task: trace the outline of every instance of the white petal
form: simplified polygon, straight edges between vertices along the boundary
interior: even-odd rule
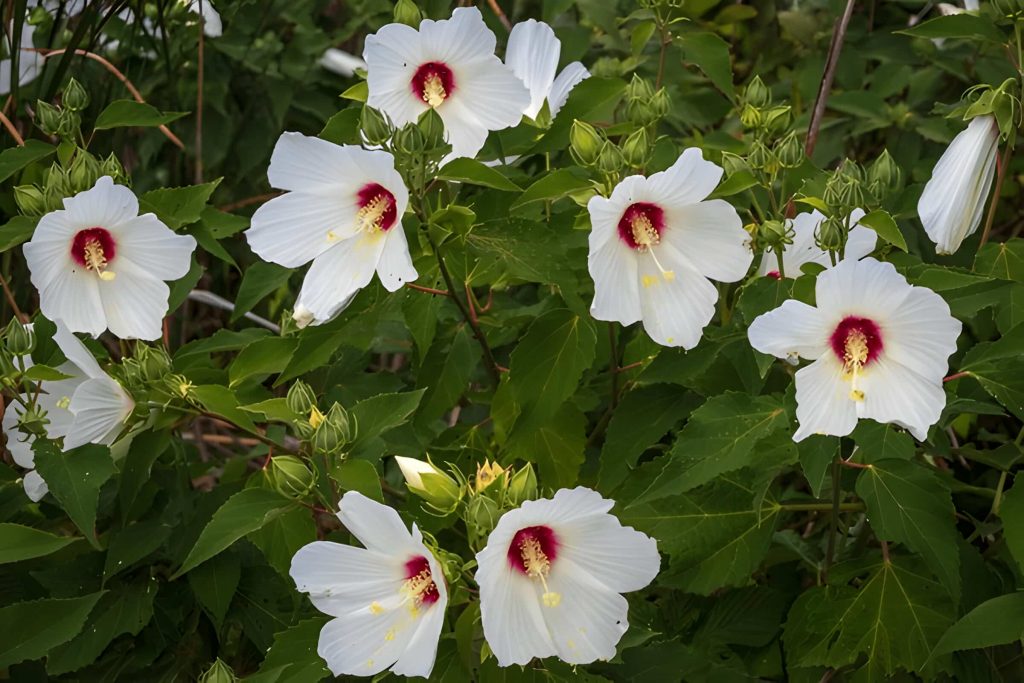
[[[356,293],[370,282],[380,260],[385,241],[381,235],[369,235],[362,233],[339,243],[315,259],[304,280],[298,299],[302,306],[311,311],[317,320],[327,320],[336,315],[342,306],[347,304]]]
[[[923,287],[914,287],[897,309],[882,321],[883,343],[883,354],[925,378],[939,382],[947,373],[949,356],[956,351],[958,338],[962,328],[961,322],[951,316],[948,304],[935,292]]]
[[[106,314],[100,297],[99,286],[100,279],[89,271],[83,269],[73,270],[69,269],[58,274],[56,278],[44,283],[38,282],[33,275],[32,281],[40,291],[40,309],[47,318],[64,322],[70,331],[87,333],[95,337],[107,329]]]
[[[17,425],[19,417],[23,412],[23,407],[18,402],[10,402],[5,405],[5,410],[0,426],[6,441],[6,447],[17,465],[23,468],[34,468],[34,454],[32,450],[33,436],[24,434],[18,430]]]
[[[531,118],[536,118],[551,90],[557,69],[561,45],[550,26],[545,23],[531,19],[514,25],[509,37],[506,50],[505,63],[530,91],[530,101],[524,113]]]
[[[405,283],[415,281],[419,276],[413,264],[405,234],[400,221],[399,220],[385,235],[385,242],[376,271],[383,285],[388,291],[393,292],[403,287]]]
[[[75,392],[87,378],[81,375],[72,378],[53,382],[45,382],[41,383],[42,391],[37,398],[37,407],[46,412],[46,418],[50,421],[46,426],[46,433],[51,438],[59,438],[68,434],[74,426],[74,416],[70,409],[70,401]],[[73,374],[80,372],[72,363],[64,363],[57,369],[66,374]]]
[[[680,346],[688,350],[699,344],[703,329],[710,321],[714,315],[718,291],[692,264],[669,244],[663,242],[654,249],[662,266],[673,273],[671,280],[665,278],[650,254],[638,254],[639,289],[644,329],[655,342],[665,346]]]
[[[356,218],[358,209],[355,195],[343,194],[328,197],[304,192],[295,192],[274,198],[260,206],[252,217],[251,226],[245,233],[251,250],[264,260],[291,268],[297,267],[309,262],[356,233],[357,227]]]
[[[153,214],[144,214],[118,225],[111,232],[116,241],[116,255],[110,265],[111,270],[117,271],[119,259],[122,255],[153,277],[166,281],[176,280],[187,274],[191,265],[191,256],[196,247],[196,239],[190,235],[179,235],[172,231]]]
[[[990,115],[973,118],[967,128],[956,136],[937,163],[918,203],[918,213],[927,234],[936,245],[937,254],[954,253],[966,237],[974,233],[979,227],[995,172],[999,131],[994,117]]]
[[[152,276],[125,257],[118,257],[116,265],[115,278],[111,280],[94,279],[98,282],[99,294],[105,314],[107,326],[113,334],[123,339],[155,340],[162,336],[162,321],[168,310],[170,289],[166,283]]]
[[[860,259],[865,257],[875,249],[877,242],[877,234],[874,230],[858,224],[859,220],[866,214],[862,209],[856,209],[850,214],[849,222],[855,226],[850,230],[844,250],[844,259]]]
[[[607,513],[600,513],[557,524],[556,531],[560,545],[556,566],[565,560],[589,576],[604,588],[619,593],[639,590],[647,586],[658,574],[660,567],[660,558],[655,540],[631,527],[623,527],[616,517]]]
[[[68,450],[87,443],[109,443],[119,434],[125,420],[134,407],[134,403],[116,381],[108,377],[90,379],[82,383],[71,398],[70,409],[74,417],[73,427],[64,438],[64,450]]]
[[[858,386],[864,393],[864,400],[856,404],[858,415],[865,418],[870,418],[882,423],[898,423],[906,426],[919,441],[925,441],[929,427],[938,421],[946,402],[946,396],[941,385],[941,379],[927,379],[909,368],[891,359],[884,353],[863,371]]]
[[[891,263],[883,263],[869,257],[858,261],[845,259],[834,267],[821,273],[816,280],[816,305],[823,313],[834,317],[836,322],[847,316],[859,316],[876,320],[883,319],[898,308],[911,291],[911,287],[903,276],[899,274]]]
[[[34,502],[41,500],[48,492],[48,486],[41,476],[35,469],[26,473],[23,479],[23,487],[27,496]]]
[[[445,124],[446,138],[453,148],[449,158],[475,157],[486,139],[487,131],[504,129],[518,124],[529,101],[529,93],[519,80],[498,59],[477,62],[462,69],[454,69],[456,82],[463,85],[436,110]]]
[[[221,36],[223,31],[222,21],[220,15],[213,6],[211,0],[193,0],[190,9],[194,12],[199,13],[203,19],[203,31],[205,36],[214,38]]]
[[[562,601],[555,607],[541,607],[542,614],[549,629],[560,659],[572,664],[585,664],[600,660],[610,660],[615,656],[617,643],[628,628],[628,603],[624,597],[592,579],[585,568],[559,558],[559,566],[553,569],[547,581],[550,591],[560,595]],[[539,596],[534,599],[540,602]]]
[[[608,240],[601,247],[593,248],[597,232],[591,232],[591,251],[588,257],[588,268],[595,285],[595,296],[590,308],[591,315],[598,320],[615,321],[625,325],[629,325],[641,319],[641,312],[637,257],[633,249],[624,243],[616,236]]]
[[[318,541],[303,546],[291,559],[290,574],[300,592],[309,593],[314,605],[322,612],[336,617],[351,612],[369,608],[374,601],[382,605],[398,596],[405,577],[403,559],[398,556],[330,542]]]
[[[386,554],[394,554],[405,552],[412,554],[421,554],[413,541],[412,535],[396,511],[392,508],[377,502],[355,491],[349,491],[343,497],[339,506],[338,518],[351,534],[357,538],[367,549]]]
[[[555,655],[557,651],[541,612],[541,601],[530,581],[509,565],[506,555],[511,536],[503,539],[504,543],[492,533],[484,550],[477,554],[478,567],[475,577],[480,588],[480,604],[482,625],[485,639],[502,667],[514,664],[526,665],[535,657],[543,658]]]
[[[786,301],[779,307],[757,317],[748,328],[748,338],[752,347],[761,352],[785,359],[795,354],[807,359],[815,359],[829,351],[829,340],[834,328],[827,317],[821,314],[819,310],[800,301],[791,299]]]
[[[412,637],[406,645],[404,651],[392,668],[393,674],[411,677],[418,677],[429,678],[435,662],[437,649],[443,624],[447,598],[445,597],[427,609],[416,626]],[[441,590],[444,581],[435,584]]]
[[[348,145],[342,146],[314,137],[295,132],[283,132],[275,145],[268,170],[268,178],[271,185],[277,189],[293,191],[320,192],[327,196],[352,195],[362,186],[361,178],[352,178],[352,170],[356,148],[364,154],[391,156],[383,151],[372,152]]]
[[[79,193],[73,197],[63,199],[68,221],[82,229],[90,227],[101,227],[109,230],[138,215],[139,205],[136,197],[132,190],[122,185],[116,185],[108,175],[99,178],[93,188]]]
[[[64,322],[58,320],[55,324],[56,328],[53,339],[67,359],[78,369],[79,373],[65,373],[68,374],[83,374],[87,377],[99,377],[106,376],[90,351],[68,328]],[[51,383],[47,383],[48,388]]]
[[[853,431],[857,421],[856,402],[850,398],[850,383],[842,381],[842,366],[834,354],[826,353],[813,363],[799,370],[795,375],[797,408],[796,413],[799,426],[793,437],[794,441],[800,441],[813,434],[821,434],[835,436],[844,436]]]
[[[317,652],[327,663],[330,670],[336,675],[373,676],[393,665],[405,650],[415,634],[415,626],[411,624],[407,609],[392,610],[377,614],[366,609],[359,612],[349,613],[334,619],[326,624],[321,631]]]
[[[717,186],[723,174],[723,169],[712,162],[705,160],[700,148],[688,148],[682,153],[677,161],[667,170],[651,175],[648,180],[650,198],[656,203],[678,207],[699,202],[707,197]]]
[[[33,283],[42,282],[49,282],[68,270],[78,268],[71,255],[74,236],[81,228],[70,222],[67,211],[57,210],[44,215],[39,221],[33,233],[32,239],[22,247],[33,278]]]
[[[670,210],[667,217],[667,224],[661,239],[669,242],[681,253],[694,255],[690,262],[706,277],[723,282],[734,282],[744,277],[753,259],[753,254],[749,246],[749,234],[742,228],[742,221],[734,208],[722,199],[701,202]]]
[[[590,76],[589,71],[579,62],[572,62],[565,67],[561,73],[555,79],[548,97],[549,109],[552,117],[556,116],[566,102],[572,89],[581,82]]]
[[[493,32],[487,27],[479,10],[474,7],[454,9],[451,19],[438,21],[425,20],[420,23],[420,33],[424,62],[433,61],[445,62],[450,66],[487,58],[495,58],[496,37]]]
[[[400,24],[389,24],[366,38],[363,55],[367,65],[368,105],[382,111],[399,127],[416,120],[417,116],[428,108],[427,104],[411,90],[411,82],[419,66],[431,60],[425,58],[421,45],[420,33],[411,27]]]

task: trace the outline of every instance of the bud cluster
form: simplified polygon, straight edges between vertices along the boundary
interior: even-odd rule
[[[97,180],[104,175],[110,176],[117,182],[123,182],[127,180],[123,166],[113,153],[103,160],[98,159],[85,149],[77,148],[68,166],[54,161],[49,169],[42,184],[21,185],[14,188],[14,197],[21,213],[26,216],[37,217],[49,212],[63,208],[64,199],[94,186]]]

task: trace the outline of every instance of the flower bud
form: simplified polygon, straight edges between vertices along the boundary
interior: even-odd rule
[[[628,165],[635,167],[641,167],[645,165],[649,158],[651,150],[648,133],[646,128],[640,128],[629,136],[622,145],[622,153],[624,158]]]
[[[284,496],[295,499],[303,498],[311,491],[315,483],[314,475],[306,464],[300,459],[294,456],[282,455],[271,458],[268,471],[268,475],[275,489]]]
[[[627,102],[626,111],[626,115],[628,120],[640,126],[646,126],[658,120],[658,115],[651,101],[639,99],[632,99]]]
[[[65,190],[65,185],[62,180],[61,182],[49,183],[48,181],[43,193],[45,212],[63,209],[63,201],[67,194]]]
[[[581,166],[591,166],[596,164],[602,145],[603,139],[596,129],[588,123],[575,119],[570,131],[570,147],[572,155]]]
[[[602,146],[597,161],[597,167],[602,173],[609,174],[617,173],[622,167],[625,161],[621,152],[617,146],[610,141],[605,141]]]
[[[86,109],[90,101],[90,97],[84,87],[73,76],[64,90],[62,97],[62,102],[63,106],[72,111],[77,112]]]
[[[491,462],[485,459],[485,461],[477,467],[477,471],[474,483],[474,489],[477,494],[481,493],[499,481],[499,488],[504,488],[508,484],[506,470],[500,466],[497,462]]]
[[[444,134],[445,130],[444,123],[440,116],[434,107],[428,107],[418,118],[417,125],[423,135],[425,143],[425,149],[433,151],[445,144]]]
[[[175,396],[182,399],[187,399],[191,392],[193,385],[189,379],[182,375],[178,374],[172,374],[166,376],[164,380],[165,387]]]
[[[422,130],[416,124],[408,124],[394,133],[394,140],[395,146],[398,150],[407,154],[421,154],[426,148],[426,141]]]
[[[198,678],[198,683],[234,683],[238,680],[231,668],[219,658]]]
[[[744,92],[743,100],[746,104],[756,108],[762,108],[768,106],[771,102],[771,94],[769,89],[760,78],[759,76],[755,76],[747,86]]]
[[[762,119],[762,115],[759,109],[748,104],[749,105],[744,105],[740,112],[740,121],[743,127],[747,129],[756,129],[761,125]]]
[[[316,408],[316,397],[311,387],[306,383],[301,380],[297,380],[289,387],[286,397],[286,403],[290,411],[299,415],[306,415]],[[324,417],[317,411],[321,420]],[[312,414],[309,421],[312,424]],[[315,428],[317,425],[311,425]]]
[[[90,154],[84,150],[79,150],[75,157],[68,172],[68,179],[75,192],[83,191],[94,186],[97,180],[100,176],[100,163]]]
[[[61,113],[60,121],[57,133],[62,139],[72,141],[77,140],[81,126],[81,116],[76,112],[66,109]]]
[[[466,524],[472,538],[486,538],[493,530],[502,512],[498,503],[487,496],[474,496],[467,502],[465,517]]]
[[[649,104],[655,117],[660,119],[666,115],[669,111],[671,102],[666,88],[662,87],[654,95]]]
[[[841,247],[843,243],[843,236],[844,228],[842,219],[834,217],[830,217],[820,223],[816,233],[816,240],[819,247],[826,251],[837,252]]]
[[[112,153],[101,163],[100,172],[100,176],[110,176],[115,182],[127,180],[127,175],[123,166],[118,158]]]
[[[33,329],[29,326],[23,324],[16,318],[12,318],[8,324],[4,334],[5,347],[12,354],[16,356],[21,356],[30,355],[34,349],[36,344],[36,339]]]
[[[791,108],[788,106],[779,106],[763,111],[764,123],[764,127],[771,133],[777,135],[786,131],[790,126],[792,119]]]
[[[877,184],[883,192],[892,192],[898,190],[901,184],[902,178],[902,172],[899,166],[890,154],[886,148],[872,164],[868,174],[869,181],[873,184]]]
[[[33,185],[23,185],[14,188],[14,198],[22,214],[28,216],[40,216],[47,212],[46,202],[43,192]]]
[[[442,512],[451,512],[461,500],[461,488],[457,481],[447,474],[443,472],[428,461],[423,461],[408,457],[396,456],[395,461],[399,465],[407,486],[410,491],[423,499],[433,507]]]
[[[38,127],[47,135],[56,135],[60,127],[61,119],[61,109],[47,102],[41,100],[37,100],[36,107],[35,121]]]
[[[536,498],[538,491],[537,479],[532,464],[528,463],[526,466],[521,468],[514,473],[509,482],[508,489],[508,499],[510,503],[517,506],[528,500]]]
[[[774,154],[783,168],[797,168],[803,161],[804,156],[802,146],[797,138],[796,133],[792,131],[777,143],[774,150]]]
[[[335,402],[323,419],[315,428],[312,441],[314,449],[319,452],[330,454],[340,452],[346,444],[350,443],[355,431],[353,421],[343,407]]]
[[[364,140],[371,145],[381,145],[391,138],[393,133],[393,129],[387,117],[381,112],[369,106],[364,106],[361,113],[360,122],[360,126]]]
[[[655,92],[651,83],[634,72],[631,80],[626,89],[625,96],[628,100],[642,100],[646,101],[653,97]]]
[[[393,17],[395,23],[404,24],[418,29],[422,20],[422,16],[421,12],[415,3],[411,0],[399,0],[395,3]]]
[[[721,164],[727,176],[731,176],[737,173],[751,170],[749,165],[744,157],[728,152],[723,152]]]
[[[758,233],[764,245],[772,249],[783,247],[787,244],[792,242],[790,235],[790,228],[786,223],[776,220],[767,220],[761,224]]]
[[[752,167],[759,170],[765,170],[769,169],[775,165],[776,161],[772,152],[762,142],[758,141],[753,144],[747,159]]]
[[[161,379],[167,374],[171,367],[171,360],[165,349],[161,346],[152,346],[140,343],[136,345],[135,357],[139,365],[140,376],[147,381],[156,381]]]

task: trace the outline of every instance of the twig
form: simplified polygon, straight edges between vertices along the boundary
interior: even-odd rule
[[[187,296],[187,299],[208,305],[212,307],[231,312],[235,311],[235,303],[211,292],[204,290],[192,289]],[[280,326],[262,317],[250,312],[246,312],[243,317],[271,331],[276,334],[280,334],[281,330]]]
[[[195,132],[195,174],[195,183],[202,184],[203,170],[202,152],[203,144],[202,134],[203,124],[203,100],[204,78],[204,54],[205,18],[203,14],[203,0],[198,0],[198,6],[200,18],[197,59],[197,86]]]
[[[448,291],[426,287],[414,284],[415,283],[406,283],[405,286],[413,290],[433,295],[450,296]]]
[[[848,0],[844,12],[834,27],[823,76],[813,109],[805,144],[805,153],[809,157],[813,154],[825,109],[827,98],[832,86],[838,64],[838,60],[855,3],[855,0]]]
[[[16,317],[24,323],[28,321],[28,317],[23,314],[17,304],[6,280],[1,273],[0,275],[0,285],[2,285],[4,293]]]
[[[488,0],[488,3],[493,12],[495,13],[502,24],[507,30],[511,31],[512,27],[511,23],[498,4],[497,0]]]
[[[0,121],[8,131],[18,146],[24,146],[24,140],[8,117],[0,110]]]
[[[145,104],[145,101],[141,94],[131,81],[118,69],[110,62],[101,56],[86,50],[76,49],[74,53],[96,61],[102,65],[123,84],[137,102]],[[176,146],[181,150],[185,150],[185,144],[165,125],[160,125],[159,130]],[[65,53],[66,49],[49,50],[34,48],[33,50],[39,52],[45,59]]]
[[[891,564],[888,543],[882,539],[880,542],[881,546],[881,550],[883,558],[884,563],[887,565]]]
[[[958,372],[944,378],[943,379],[943,383],[959,379],[970,375],[970,373],[965,371],[961,371],[963,372]]]
[[[994,189],[988,210],[985,224],[979,244],[979,249],[985,245],[989,238],[1000,195],[1001,189],[1011,150],[1011,146],[1008,143],[1004,148],[1003,154],[997,165],[997,175]]]
[[[249,197],[227,204],[217,207],[219,211],[229,212],[255,204],[264,202],[277,197],[285,193],[276,191],[274,192],[266,193]]]
[[[647,360],[641,360],[624,366],[618,367],[615,370],[616,373],[622,373],[642,366]]]

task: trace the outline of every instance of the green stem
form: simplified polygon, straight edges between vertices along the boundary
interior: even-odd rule
[[[828,573],[834,560],[838,530],[839,514],[841,510],[841,441],[831,467],[832,493],[830,528],[826,553],[822,574],[823,583],[827,583]]]
[[[837,507],[833,502],[819,502],[817,503],[804,503],[780,504],[780,508],[785,511],[832,511],[837,510],[841,512],[861,512],[866,510],[866,505],[862,502],[839,503]]]
[[[613,410],[617,405],[618,401],[619,381],[618,382],[619,369],[617,335],[616,322],[608,322],[608,327],[610,354],[609,369],[611,377],[611,397],[610,406]]]
[[[783,249],[781,246],[775,248],[774,251],[776,256],[778,268],[780,279],[784,279],[786,276],[784,267],[783,256]]]

